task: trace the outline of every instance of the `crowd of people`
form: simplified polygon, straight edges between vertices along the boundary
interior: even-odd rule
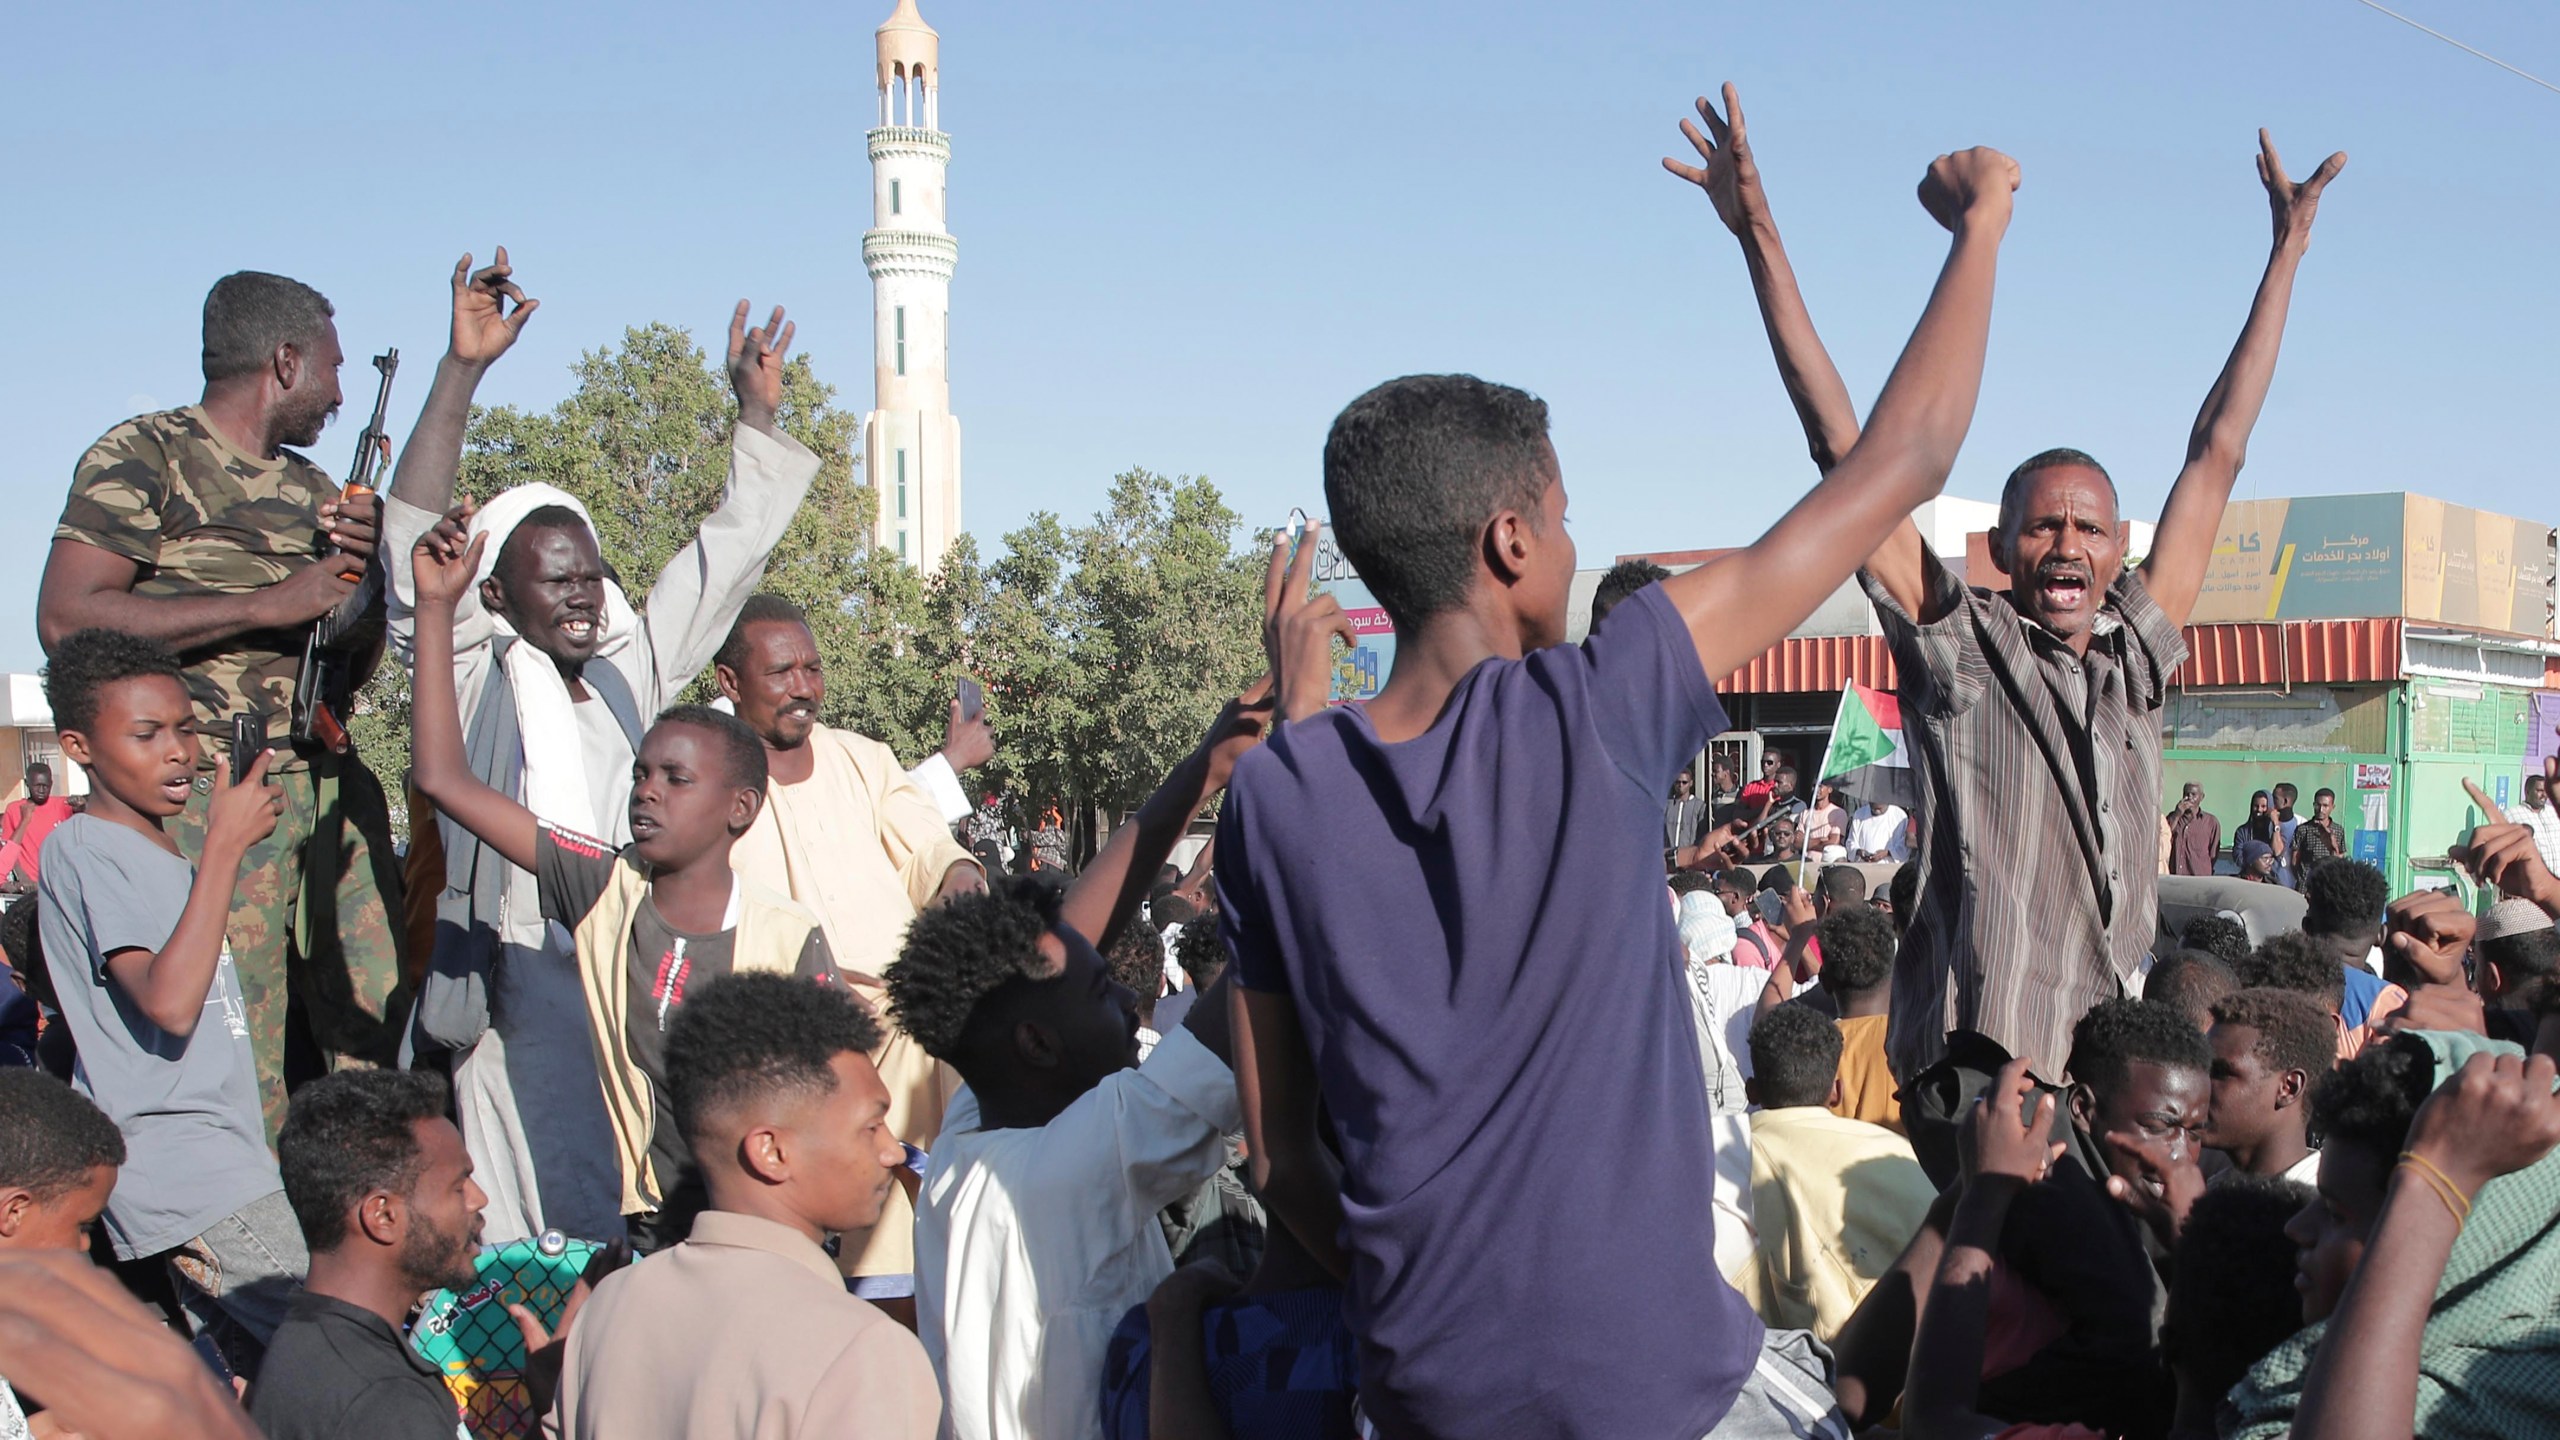
[[[1730,90],[1683,125],[1699,163],[1668,161],[1735,234],[1821,478],[1760,541],[1678,574],[1614,570],[1582,644],[1564,644],[1576,554],[1544,402],[1465,374],[1388,380],[1335,417],[1321,458],[1332,536],[1397,626],[1397,664],[1373,700],[1327,704],[1340,606],[1309,593],[1314,536],[1280,537],[1265,574],[1264,673],[1077,870],[1052,810],[1013,863],[958,779],[990,753],[989,718],[954,699],[945,749],[910,770],[880,741],[823,724],[828,676],[805,616],[759,584],[820,462],[779,424],[790,323],[736,307],[726,352],[739,409],[723,503],[636,599],[573,496],[540,482],[475,499],[455,487],[473,392],[534,312],[507,259],[452,272],[453,336],[385,496],[340,488],[301,454],[341,399],[329,302],[282,276],[228,275],[206,301],[203,401],[117,426],[79,464],[39,599],[48,698],[87,807],[0,816],[33,885],[0,932],[43,1029],[0,1065],[0,1435],[341,1437],[950,1435],[960,1439],[1904,1435],[1926,1440],[2532,1435],[2560,1404],[2560,934],[2548,773],[2450,849],[2496,902],[2389,888],[2341,842],[2330,794],[2262,793],[2228,852],[2238,872],[2304,890],[2299,931],[2208,913],[2161,943],[2157,883],[2225,854],[2198,787],[2162,812],[2160,716],[2214,535],[2269,382],[2315,210],[2343,155],[2296,183],[2261,136],[2275,238],[2246,326],[2198,419],[2149,557],[2127,568],[2112,479],[2081,451],[2047,450],[2009,476],[1984,585],[1951,575],[1908,518],[1942,489],[1971,420],[2019,166],[1988,148],[1939,156],[1919,194],[1952,243],[1911,339],[1863,422],[1813,328]],[[1753,782],[1709,750],[1727,719],[1714,687],[1855,578],[1884,625],[1918,792],[1908,811],[1763,753]],[[301,723],[304,638],[320,625],[411,671],[410,845],[397,864],[381,784]],[[424,1343],[461,1305],[503,1303],[518,1351],[508,1370],[451,1373]],[[557,1283],[510,1288],[487,1267],[530,1245]]]

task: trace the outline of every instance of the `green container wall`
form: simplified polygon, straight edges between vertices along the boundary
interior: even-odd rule
[[[2325,786],[2338,794],[2338,817],[2351,835],[2378,816],[2385,834],[2383,867],[2395,895],[2415,888],[2422,875],[2409,864],[2412,856],[2440,856],[2482,818],[2459,784],[2467,776],[2496,798],[2503,782],[2509,804],[2519,804],[2528,759],[2534,691],[2415,678],[2395,687],[2336,687],[2329,692],[2336,722],[2300,748],[2239,748],[2192,742],[2213,736],[2212,715],[2197,723],[2199,709],[2246,712],[2259,705],[2301,705],[2304,690],[2280,702],[2261,695],[2194,692],[2185,708],[2173,706],[2162,781],[2163,810],[2173,806],[2187,780],[2205,784],[2207,810],[2222,820],[2225,843],[2247,813],[2250,793],[2288,780],[2301,790],[2298,814],[2308,815],[2313,793]],[[2357,791],[2359,766],[2387,766],[2387,789]]]

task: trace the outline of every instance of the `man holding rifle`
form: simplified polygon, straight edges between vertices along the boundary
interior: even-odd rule
[[[196,405],[136,417],[107,432],[80,460],[40,586],[37,627],[48,651],[78,630],[100,626],[156,640],[181,656],[202,742],[203,767],[173,831],[191,860],[201,850],[215,767],[229,766],[236,718],[274,738],[268,780],[284,791],[282,822],[245,856],[226,933],[239,977],[269,1136],[283,1118],[289,1009],[309,1043],[310,1074],[341,1058],[382,1064],[393,1056],[397,1028],[384,1020],[400,964],[382,885],[390,873],[379,787],[351,755],[289,740],[309,633],[355,595],[376,546],[377,510],[371,495],[344,493],[319,466],[288,447],[312,445],[339,406],[342,353],[330,303],[311,287],[278,275],[240,271],[215,283],[203,316],[203,396]],[[352,667],[359,681],[372,657],[357,656]]]

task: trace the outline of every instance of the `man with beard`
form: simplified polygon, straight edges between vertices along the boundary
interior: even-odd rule
[[[928,1055],[886,1012],[884,975],[917,912],[956,893],[985,890],[987,880],[977,861],[954,841],[934,803],[879,740],[819,723],[826,680],[814,637],[800,609],[779,596],[757,595],[749,599],[714,661],[718,688],[763,743],[769,775],[765,807],[732,851],[731,866],[747,879],[798,901],[819,915],[840,970],[880,1019],[879,1042],[868,1053],[888,1096],[888,1131],[900,1140],[930,1151],[941,1128],[946,1099],[958,1088],[957,1074]],[[838,1253],[856,1294],[913,1323],[913,1210],[903,1189],[894,1189],[877,1226],[845,1235]]]
[[[730,446],[728,494],[636,608],[607,571],[586,509],[567,493],[540,483],[520,485],[479,506],[451,510],[471,394],[537,303],[523,297],[502,247],[494,264],[473,273],[467,254],[454,269],[452,339],[385,503],[393,644],[414,655],[414,544],[439,524],[485,538],[475,584],[455,610],[454,669],[471,769],[479,780],[553,824],[620,846],[631,840],[627,812],[635,751],[646,724],[709,663],[820,467],[818,459],[776,422],[792,329],[777,306],[765,327],[749,330],[746,301],[731,316],[726,362],[740,410]],[[490,1198],[489,1236],[500,1244],[553,1229],[601,1240],[623,1234],[623,1178],[588,1036],[587,1008],[564,932],[542,920],[537,883],[447,818],[440,823],[445,866],[432,963],[420,987],[416,1042],[453,1052],[458,1116]]]
[[[321,1054],[383,1063],[392,1057],[397,1028],[385,1019],[400,963],[375,862],[388,848],[379,786],[352,755],[285,745],[308,628],[350,601],[376,540],[376,505],[371,495],[350,495],[293,447],[313,445],[340,403],[342,350],[329,301],[310,287],[278,275],[243,271],[218,280],[205,300],[202,337],[203,396],[196,405],[135,417],[109,431],[81,458],[48,558],[37,602],[38,635],[52,656],[74,632],[99,627],[156,642],[180,656],[202,747],[193,792],[171,830],[187,857],[201,859],[216,772],[229,770],[233,717],[258,716],[275,742],[267,780],[284,792],[281,823],[244,858],[225,931],[236,966],[268,1133],[284,1118],[288,1007]]]
[[[1915,524],[1904,524],[1860,572],[1897,665],[1906,731],[1925,787],[1919,893],[1898,958],[1891,1049],[1897,1072],[1908,1077],[1941,1057],[1950,1030],[1979,1030],[2048,1074],[2069,1055],[2072,1022],[2093,1005],[2133,989],[2153,935],[2162,730],[2157,713],[2186,650],[2181,631],[2199,596],[2218,527],[2274,371],[2293,288],[2321,195],[2347,158],[2333,154],[2304,182],[2290,181],[2264,131],[2256,167],[2272,208],[2273,245],[2242,334],[2201,409],[2148,557],[2128,571],[2114,483],[2097,460],[2075,449],[2050,449],[2019,464],[2005,483],[1989,551],[2008,587],[1969,586],[1941,565]],[[1731,88],[1722,117],[1702,98],[1697,109],[1710,134],[1686,127],[1705,167],[1665,164],[1702,187],[1744,247],[1783,379],[1804,423],[1816,464],[1827,473],[1856,441],[1860,426],[1847,389],[1820,342],[1779,240]]]
[[[345,1072],[315,1082],[297,1094],[278,1141],[284,1188],[311,1252],[310,1274],[271,1344],[250,1411],[269,1440],[332,1440],[345,1435],[375,1440],[455,1440],[460,1414],[438,1366],[408,1345],[402,1330],[421,1297],[437,1289],[468,1290],[475,1282],[483,1203],[461,1135],[448,1119],[444,1083],[419,1072]]]

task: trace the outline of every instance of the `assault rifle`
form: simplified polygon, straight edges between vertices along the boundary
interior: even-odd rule
[[[378,649],[383,628],[384,560],[378,546],[356,587],[334,610],[313,623],[300,668],[294,696],[292,738],[298,742],[315,742],[338,754],[351,748],[344,721],[352,715],[356,690]],[[396,347],[371,360],[381,377],[369,422],[357,438],[356,451],[341,496],[374,495],[380,470],[391,452],[384,418],[399,358]],[[319,548],[323,558],[336,550],[324,539]]]

